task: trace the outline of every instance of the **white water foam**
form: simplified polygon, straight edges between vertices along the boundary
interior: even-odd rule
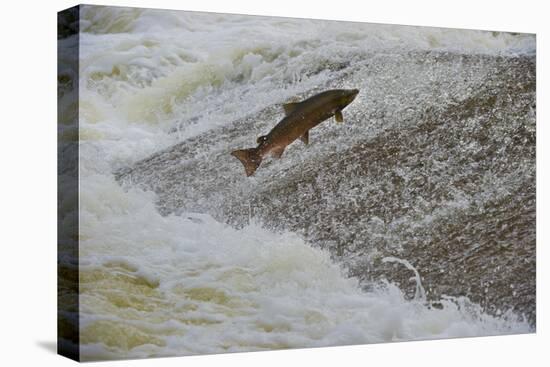
[[[206,353],[396,341],[528,332],[529,326],[509,313],[498,318],[484,314],[481,309],[464,299],[441,299],[442,309],[428,307],[423,297],[408,301],[399,289],[391,284],[370,292],[363,292],[355,279],[346,277],[325,251],[313,248],[293,233],[272,233],[253,223],[239,231],[217,222],[207,215],[195,214],[162,217],[155,208],[152,194],[134,188],[126,192],[112,179],[99,175],[83,179],[81,202],[83,209],[81,216],[81,318],[83,354],[87,358],[111,358]]]
[[[190,213],[162,217],[155,206],[155,194],[134,187],[122,189],[112,173],[173,144],[305,91],[328,77],[322,72],[302,81],[300,76],[311,66],[361,55],[362,50],[417,49],[488,53],[530,53],[534,48],[534,37],[485,32],[269,18],[84,6],[81,43],[80,97],[81,157],[80,235],[81,277],[81,351],[84,359],[139,357],[366,343],[528,332],[531,327],[509,312],[494,318],[464,298],[440,300],[441,308],[432,308],[421,299],[409,300],[392,283],[365,293],[354,278],[348,278],[326,252],[311,246],[293,233],[273,233],[254,223],[237,231],[206,214]],[[182,122],[195,119],[176,134],[169,133]]]

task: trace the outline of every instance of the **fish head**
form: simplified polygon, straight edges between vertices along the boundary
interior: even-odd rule
[[[357,89],[344,89],[340,91],[340,95],[338,103],[341,109],[342,108],[343,108],[350,104],[355,98],[359,92],[359,90]]]

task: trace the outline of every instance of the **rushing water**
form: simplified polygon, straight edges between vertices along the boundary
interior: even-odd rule
[[[81,8],[79,103],[80,129],[80,335],[82,358],[86,360],[244,351],[532,332],[535,320],[535,41],[533,35],[261,17],[85,6]],[[362,92],[344,112],[344,125],[328,121],[310,131],[310,145],[291,144],[281,159],[264,161],[254,176],[247,179],[242,166],[229,152],[251,146],[283,117],[281,103],[333,88],[358,88]]]

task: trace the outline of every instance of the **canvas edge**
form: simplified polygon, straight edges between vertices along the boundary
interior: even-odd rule
[[[79,46],[80,15],[81,5],[62,10],[57,13],[57,118],[57,137],[57,202],[58,206],[57,213],[58,225],[57,246],[57,353],[72,360],[80,361],[79,272],[79,156]]]

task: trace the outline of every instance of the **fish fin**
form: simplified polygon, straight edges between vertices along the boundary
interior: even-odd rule
[[[309,143],[309,130],[307,130],[300,138],[300,139],[304,144],[308,145]]]
[[[337,110],[334,114],[334,115],[336,122],[340,123],[344,121],[342,112],[341,110]]]
[[[231,154],[240,160],[244,167],[247,176],[251,176],[256,170],[259,166],[263,158],[258,154],[258,148],[249,148],[251,149],[237,150],[232,152]]]
[[[301,103],[299,102],[293,102],[289,103],[283,104],[283,106],[285,113],[287,116],[293,112],[298,106]]]
[[[282,155],[284,151],[285,147],[276,147],[278,148],[274,148],[271,152],[272,157],[279,159]]]

